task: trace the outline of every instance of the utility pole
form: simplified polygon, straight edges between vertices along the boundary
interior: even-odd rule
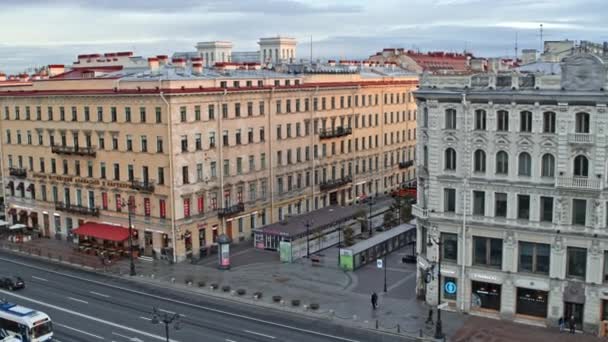
[[[310,256],[310,242],[309,244],[310,236],[309,230],[310,228],[310,222],[309,219],[306,223],[306,227],[307,245],[307,258],[311,257]]]
[[[388,251],[387,249],[387,254],[385,254],[384,259],[384,289],[383,289],[386,294],[387,290],[387,259]]]

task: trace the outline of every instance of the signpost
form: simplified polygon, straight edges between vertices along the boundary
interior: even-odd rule
[[[377,259],[377,268],[382,269],[383,267],[383,260],[381,259]]]

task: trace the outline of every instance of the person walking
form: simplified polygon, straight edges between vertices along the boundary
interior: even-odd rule
[[[575,319],[573,315],[571,315],[571,316],[568,323],[569,323],[569,332],[572,334],[574,334],[576,330],[576,324]]]
[[[371,297],[371,301],[373,309],[375,310],[377,307],[378,295],[374,292],[373,292]]]
[[[560,317],[558,321],[559,326],[559,330],[561,334],[563,332],[565,328],[565,324],[563,316],[561,317]]]

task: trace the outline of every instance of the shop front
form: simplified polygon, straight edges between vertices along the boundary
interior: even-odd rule
[[[518,287],[516,293],[517,297],[516,302],[516,313],[518,314],[525,315],[542,318],[546,318],[548,310],[548,292],[539,290]]]
[[[492,283],[476,281],[472,281],[472,288],[471,307],[474,308],[485,309],[497,311],[500,311],[501,301],[501,285]]]

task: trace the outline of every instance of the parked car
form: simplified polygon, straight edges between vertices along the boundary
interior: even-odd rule
[[[18,289],[22,289],[25,288],[25,283],[21,277],[17,276],[7,276],[9,277],[4,277],[0,278],[0,287],[3,288],[7,289],[11,291]]]

